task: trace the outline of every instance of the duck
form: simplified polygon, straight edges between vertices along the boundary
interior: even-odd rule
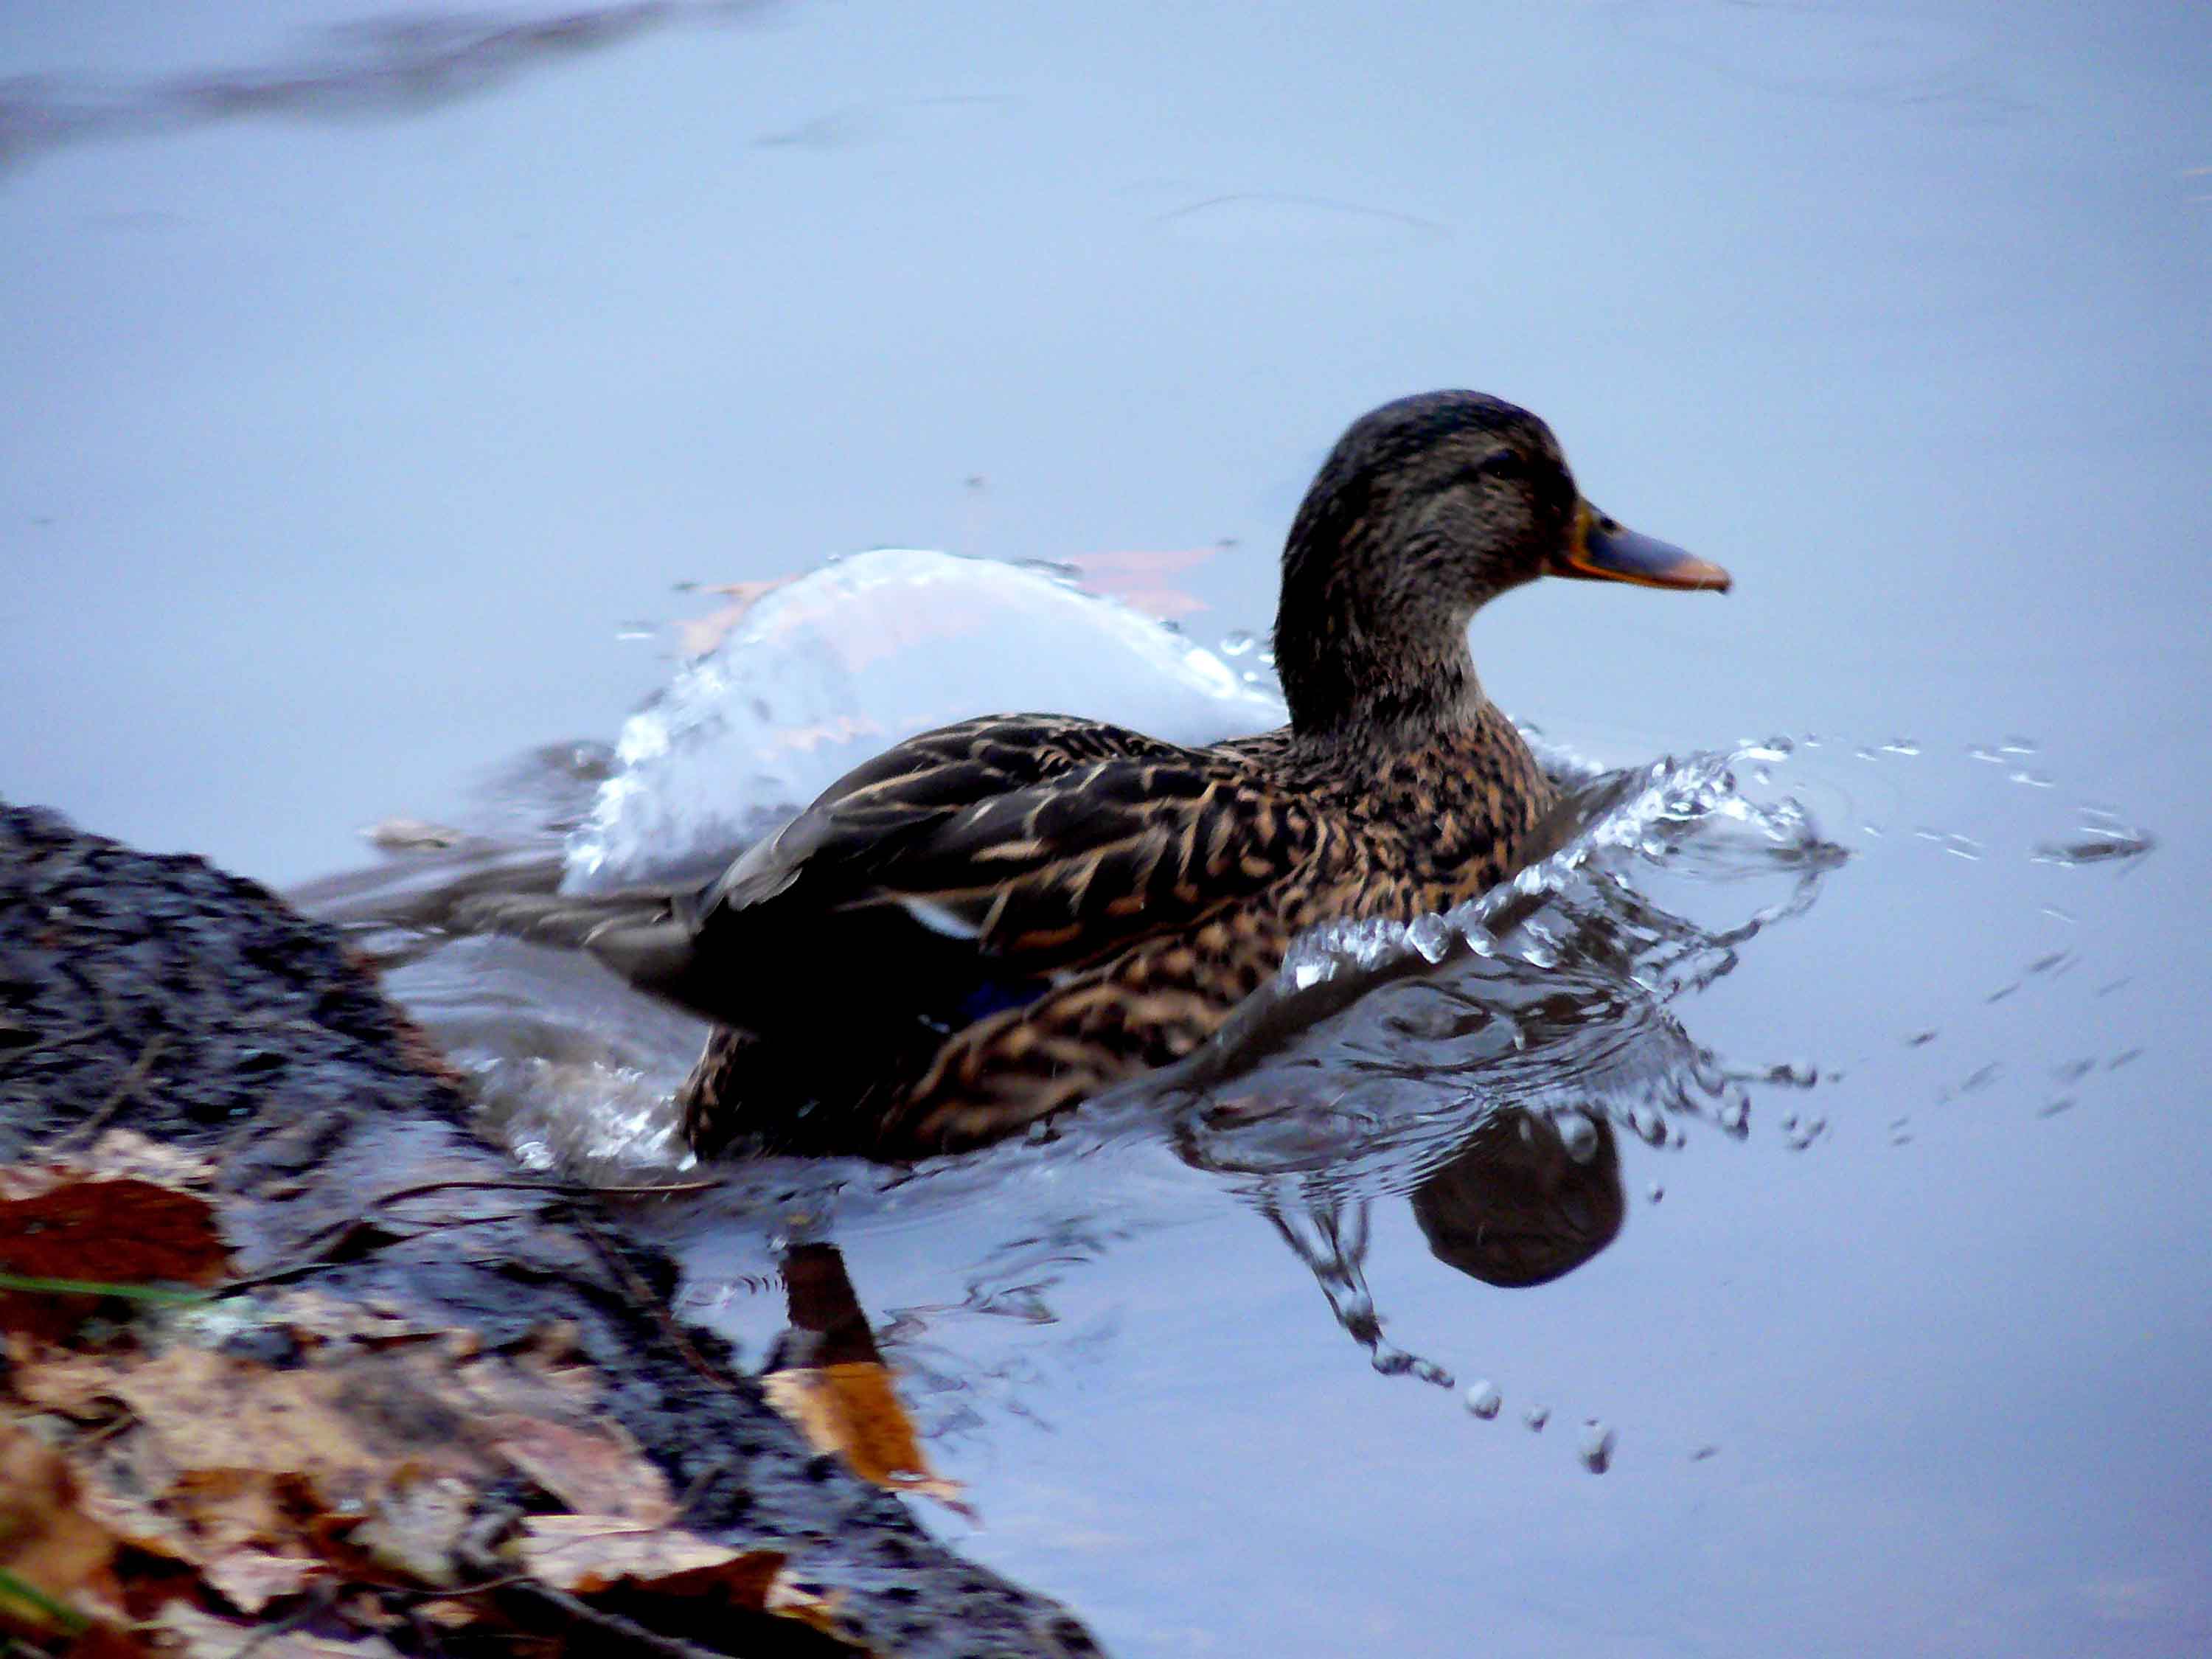
[[[848,773],[704,887],[595,922],[581,943],[630,983],[712,1021],[714,1029],[678,1097],[684,1136],[701,1157],[757,1153],[842,1154],[900,1162],[966,1151],[1046,1125],[1108,1088],[1194,1054],[1278,970],[1293,939],[1325,921],[1415,918],[1471,899],[1516,869],[1558,793],[1513,722],[1483,693],[1467,638],[1471,617],[1498,596],[1547,575],[1723,592],[1732,581],[1722,567],[1622,526],[1583,497],[1552,429],[1524,408],[1469,390],[1400,398],[1355,420],[1328,455],[1287,532],[1272,644],[1288,724],[1204,748],[1170,743],[1106,721],[1041,713],[985,714],[905,739]]]

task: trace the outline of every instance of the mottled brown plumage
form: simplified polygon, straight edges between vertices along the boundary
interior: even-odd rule
[[[975,1146],[1015,1132],[1127,1078],[1189,1054],[1275,971],[1296,934],[1330,918],[1411,918],[1464,901],[1507,874],[1553,793],[1512,724],[1482,695],[1465,641],[1468,620],[1488,598],[1548,572],[1679,587],[1725,587],[1718,568],[1620,528],[1583,501],[1548,428],[1522,410],[1469,392],[1406,398],[1370,413],[1347,431],[1315,481],[1288,537],[1274,644],[1291,724],[1258,737],[1193,750],[1097,721],[1034,714],[982,717],[908,739],[850,774],[686,906],[599,928],[591,948],[634,980],[721,1024],[682,1092],[686,1133],[702,1153],[735,1146],[909,1157]]]

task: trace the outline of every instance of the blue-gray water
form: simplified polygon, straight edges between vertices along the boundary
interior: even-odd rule
[[[543,742],[611,737],[671,669],[659,624],[708,608],[674,584],[764,579],[882,542],[1025,557],[1235,544],[1177,572],[1194,640],[1267,625],[1275,545],[1314,462],[1352,414],[1406,390],[1474,384],[1550,418],[1595,501],[1735,570],[1726,601],[1551,584],[1486,611],[1474,641],[1492,695],[1565,746],[1613,766],[1789,735],[1775,781],[1852,856],[1709,987],[1671,1005],[1689,1037],[1751,1080],[1742,1139],[1691,1114],[1679,1150],[1622,1135],[1620,1240],[1553,1284],[1501,1290],[1440,1262],[1389,1181],[1372,1186],[1364,1273],[1391,1343],[1503,1395],[1498,1419],[1365,1362],[1251,1186],[1139,1139],[1088,1159],[1005,1158],[863,1207],[839,1242],[988,1523],[965,1547],[1076,1604],[1118,1653],[2173,1654],[2212,1644],[2211,1258],[2203,1249],[2207,840],[2201,827],[2212,451],[2212,17],[2190,5],[1589,3],[1369,7],[830,5],[624,11],[595,40],[536,30],[363,29],[356,7],[296,3],[192,16],[148,3],[9,9],[0,33],[0,793],[283,883],[362,861],[359,825],[455,811],[469,779]],[[758,1239],[735,1224],[696,1306],[744,1331]],[[1589,1418],[1618,1435],[1601,1477],[1576,1455]],[[2139,857],[2088,858],[2118,825],[2156,841]],[[680,1035],[646,1021],[635,1040],[680,1073]]]

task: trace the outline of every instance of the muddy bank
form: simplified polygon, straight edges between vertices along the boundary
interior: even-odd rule
[[[471,1352],[524,1354],[556,1344],[592,1377],[592,1407],[659,1472],[685,1534],[739,1551],[775,1551],[830,1613],[809,1625],[722,1606],[690,1626],[663,1601],[607,1617],[574,1651],[761,1652],[836,1650],[827,1638],[897,1655],[1076,1655],[1097,1650],[1064,1608],[952,1556],[921,1529],[902,1501],[811,1449],[711,1338],[683,1331],[662,1311],[673,1268],[629,1236],[624,1206],[678,1200],[594,1194],[531,1181],[471,1131],[464,1088],[327,928],[299,918],[264,890],[185,857],[153,857],[76,831],[55,815],[0,807],[0,1165],[82,1150],[120,1129],[206,1158],[205,1188],[230,1249],[226,1284],[255,1285],[224,1305],[307,1291],[400,1328],[466,1335]],[[272,1373],[299,1364],[289,1332],[245,1316],[161,1340],[214,1342],[229,1358]],[[561,1631],[562,1601],[523,1582],[495,1593],[517,1605],[507,1626]],[[394,1651],[467,1651],[466,1631],[426,1638],[415,1620],[381,1632]]]

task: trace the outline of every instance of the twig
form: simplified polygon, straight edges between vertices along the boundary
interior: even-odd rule
[[[569,1619],[631,1644],[635,1649],[669,1659],[728,1659],[727,1650],[708,1649],[680,1638],[664,1635],[628,1617],[594,1607],[577,1596],[535,1581],[520,1587],[521,1593],[540,1601]]]
[[[334,1583],[322,1583],[313,1586],[304,1604],[278,1620],[260,1626],[231,1655],[229,1659],[246,1659],[269,1643],[289,1635],[335,1604],[337,1587]]]
[[[559,1198],[606,1196],[641,1196],[687,1194],[715,1189],[720,1183],[714,1181],[605,1186],[508,1179],[457,1178],[422,1183],[385,1193],[368,1200],[372,1204],[387,1204],[405,1200],[429,1192],[449,1189],[511,1190],[536,1193]]]
[[[579,1231],[633,1298],[648,1312],[677,1352],[697,1375],[726,1391],[737,1392],[737,1385],[726,1371],[711,1364],[691,1341],[665,1304],[589,1218],[571,1207],[571,1215]]]
[[[313,1245],[286,1265],[246,1279],[230,1280],[205,1292],[209,1300],[222,1298],[285,1280],[313,1270],[331,1260],[343,1245],[362,1232],[374,1231],[375,1224],[357,1216],[325,1229]],[[432,1226],[457,1228],[515,1220],[512,1214],[449,1218],[422,1224],[426,1231]],[[419,1234],[388,1237],[388,1243],[404,1243]]]
[[[58,1151],[80,1141],[88,1142],[143,1085],[153,1065],[167,1045],[167,1035],[157,1032],[149,1038],[137,1059],[106,1100],[86,1118],[58,1133],[49,1146],[48,1151]]]
[[[604,1195],[648,1195],[712,1189],[718,1182],[699,1182],[607,1188],[580,1184],[483,1178],[452,1178],[408,1186],[373,1196],[365,1204],[370,1211],[445,1190],[512,1191],[531,1194],[566,1204],[577,1198]],[[350,1217],[325,1229],[286,1265],[246,1279],[230,1281],[207,1292],[210,1297],[224,1297],[276,1283],[309,1271],[330,1260],[344,1244],[374,1224],[365,1215]],[[443,1218],[415,1225],[447,1227],[494,1224],[520,1218],[514,1214]]]

